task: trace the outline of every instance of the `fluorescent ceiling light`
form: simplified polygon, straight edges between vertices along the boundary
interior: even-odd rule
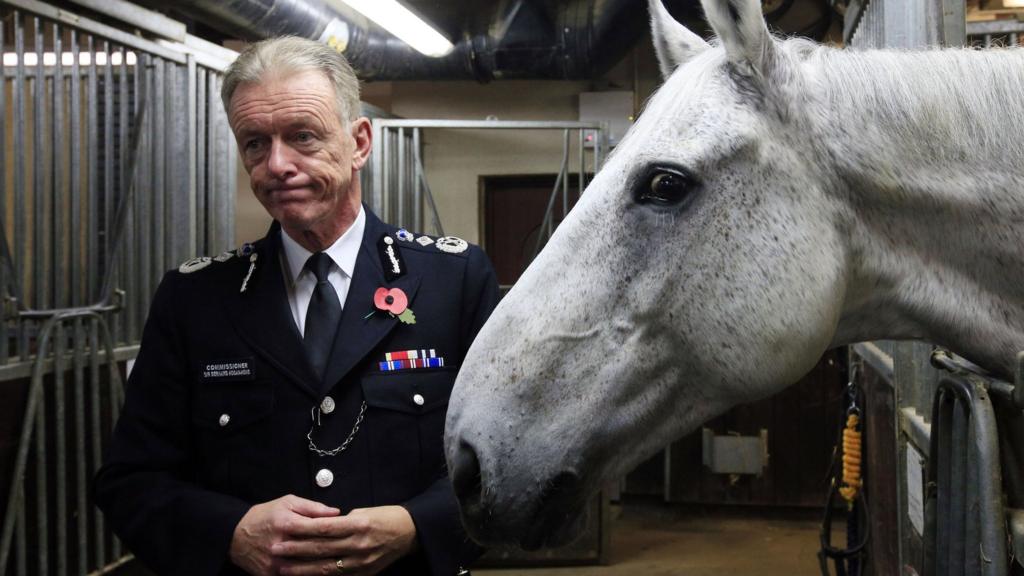
[[[4,52],[2,58],[3,65],[9,67],[18,66],[18,54],[14,52]],[[24,57],[24,66],[29,67],[37,66],[39,62],[38,54],[34,52],[25,52]],[[55,52],[43,52],[43,66],[55,66],[57,58]],[[92,57],[90,52],[79,52],[79,65],[92,66]],[[61,52],[61,65],[70,66],[74,63],[74,54],[70,52]],[[99,66],[107,65],[107,54],[103,52],[95,52],[95,64]],[[122,63],[121,52],[114,52],[110,57],[110,65],[119,67]],[[127,65],[132,66],[136,65],[137,59],[134,52],[127,52],[125,60]]]
[[[426,56],[436,57],[443,57],[450,53],[454,48],[452,43],[429,24],[418,17],[396,0],[340,0]]]

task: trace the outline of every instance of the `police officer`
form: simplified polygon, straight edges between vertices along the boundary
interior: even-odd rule
[[[362,204],[358,174],[371,150],[370,122],[359,115],[358,82],[344,58],[327,46],[293,37],[256,43],[241,53],[224,78],[222,96],[255,196],[275,220],[266,238],[235,250],[190,261],[165,276],[155,295],[108,456],[96,480],[96,500],[115,530],[141,561],[160,574],[395,574],[452,576],[478,552],[463,534],[444,464],[442,438],[447,402],[460,361],[498,299],[494,272],[482,251],[457,238],[416,235],[384,224]]]

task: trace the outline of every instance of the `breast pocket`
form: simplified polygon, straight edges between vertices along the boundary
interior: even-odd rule
[[[389,478],[397,491],[391,494],[377,494],[378,498],[398,501],[409,496],[403,492],[420,490],[440,474],[444,469],[443,434],[446,410],[456,374],[456,368],[445,368],[377,373],[364,376],[362,380],[362,391],[368,408],[367,421],[371,437],[375,476]],[[389,490],[382,483],[381,490]]]
[[[258,493],[261,478],[267,478],[271,465],[273,438],[271,420],[274,409],[274,389],[271,381],[252,380],[244,382],[204,382],[197,385],[192,414],[192,419],[198,442],[197,450],[201,460],[199,464],[200,475],[213,489],[224,491],[244,497]]]

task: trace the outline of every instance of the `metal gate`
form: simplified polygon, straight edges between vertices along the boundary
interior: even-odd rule
[[[574,162],[581,194],[586,185],[587,173],[596,173],[605,157],[607,146],[607,128],[603,123],[567,121],[425,120],[373,118],[373,138],[376,147],[371,160],[371,170],[364,182],[364,190],[371,191],[367,200],[371,208],[384,220],[395,225],[425,232],[429,223],[435,235],[444,235],[443,227],[426,174],[422,157],[423,133],[427,130],[544,130],[562,133],[562,158],[559,172],[542,225],[542,231],[535,252],[540,249],[553,232],[554,224],[553,213],[559,198],[564,213],[568,213],[570,176]],[[574,140],[578,154],[577,160],[570,158]]]
[[[0,574],[88,574],[120,562],[124,553],[90,502],[91,482],[121,402],[125,365],[135,354],[152,295],[164,271],[197,254],[223,251],[233,244],[236,157],[219,94],[220,75],[234,54],[184,34],[184,26],[135,7],[129,32],[34,0],[0,0],[0,79],[0,353],[0,493],[6,496],[0,511]],[[98,3],[114,18],[121,2]]]

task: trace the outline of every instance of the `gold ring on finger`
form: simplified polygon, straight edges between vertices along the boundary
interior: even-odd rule
[[[343,573],[345,569],[345,564],[343,559],[340,558],[336,560],[335,564],[336,568],[339,573]]]

